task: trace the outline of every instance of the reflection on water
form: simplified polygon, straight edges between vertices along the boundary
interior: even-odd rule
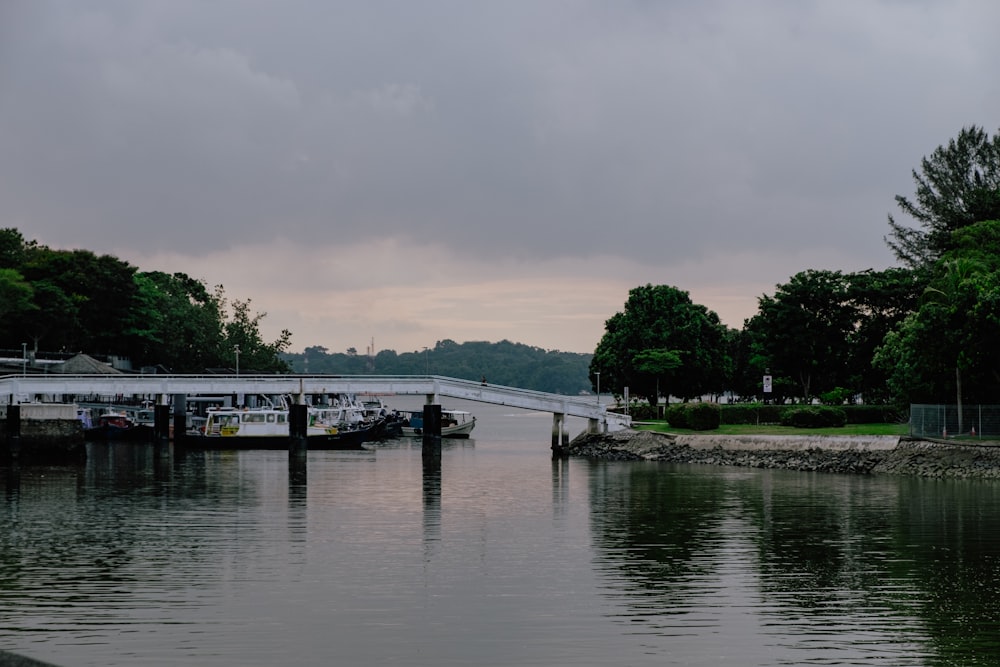
[[[284,452],[167,452],[130,444],[92,445],[85,467],[0,469],[0,648],[63,665],[321,665],[332,664],[467,665],[800,665],[805,664],[928,665],[988,663],[1000,654],[1000,487],[996,483],[843,476],[742,469],[550,459],[550,415],[510,414],[504,428],[491,433],[488,418],[475,441],[444,441],[438,449],[423,447],[421,440],[401,440],[364,452],[312,452],[299,459]]]
[[[720,653],[734,646],[731,630],[743,628],[739,649],[749,664],[970,664],[998,653],[1000,562],[1000,487],[990,482],[936,481],[888,477],[862,477],[684,466],[594,465],[591,478],[594,534],[610,595],[628,606],[621,618],[635,632],[679,636],[716,634]]]

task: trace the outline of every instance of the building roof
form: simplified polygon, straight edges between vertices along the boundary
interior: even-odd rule
[[[81,353],[59,364],[53,365],[50,370],[54,373],[75,374],[123,374],[120,370],[114,368],[109,364],[101,362],[85,354]]]

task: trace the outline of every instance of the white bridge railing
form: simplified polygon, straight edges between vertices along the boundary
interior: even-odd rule
[[[631,426],[631,417],[610,411],[593,396],[568,396],[440,376],[316,375],[216,375],[46,374],[41,375],[10,375],[0,377],[0,402],[64,401],[86,396],[135,396],[152,397],[176,395],[201,396],[244,394],[281,395],[362,394],[393,395],[426,395],[428,403],[437,403],[442,396],[594,420],[605,429],[612,430]]]

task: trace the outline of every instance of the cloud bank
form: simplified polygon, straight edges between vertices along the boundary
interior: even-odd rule
[[[894,262],[883,241],[896,194],[912,194],[911,170],[932,150],[972,123],[996,132],[999,5],[989,2],[847,0],[839,3],[575,1],[489,3],[437,0],[420,3],[235,0],[90,1],[16,0],[0,6],[0,223],[50,246],[112,253],[146,270],[184,271],[266,311],[265,335],[290,328],[294,350],[311,346],[415,350],[439,340],[508,340],[568,351],[592,351],[631,287],[647,283],[675,285],[737,327],[756,310],[756,298],[800,270],[885,268]]]

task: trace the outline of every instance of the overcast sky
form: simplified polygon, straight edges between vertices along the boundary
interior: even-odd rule
[[[144,270],[182,271],[266,313],[261,329],[269,342],[285,327],[293,332],[291,351],[312,347],[415,351],[441,340],[511,341],[564,351],[592,352],[632,287],[652,283],[682,288],[736,329],[756,311],[758,298],[803,269],[877,270],[895,264],[883,240],[896,194],[913,195],[912,169],[966,126],[1000,129],[1000,3],[993,0],[701,0],[346,0],[0,0],[0,223],[50,247],[112,254]]]

